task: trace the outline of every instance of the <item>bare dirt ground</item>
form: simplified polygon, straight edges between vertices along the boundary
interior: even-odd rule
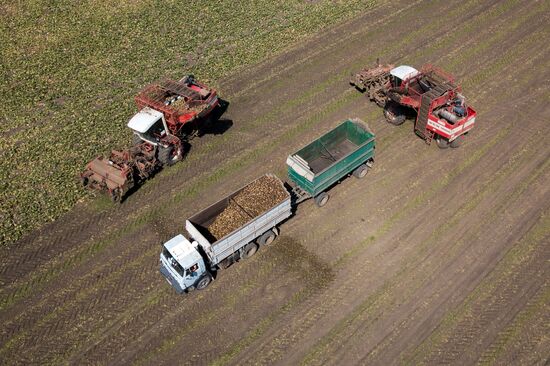
[[[187,160],[159,174],[118,207],[107,206],[103,199],[80,204],[61,219],[0,252],[0,359],[4,364],[55,363],[88,364],[451,364],[546,364],[550,358],[550,188],[550,146],[546,131],[550,115],[548,83],[550,79],[549,2],[540,1],[494,1],[404,2],[380,5],[359,17],[315,37],[274,58],[225,80],[221,91],[230,104],[223,118],[234,123],[227,133],[196,138]],[[377,134],[377,157],[374,169],[362,181],[350,177],[332,189],[330,202],[320,210],[310,200],[300,205],[295,216],[281,226],[281,237],[255,256],[224,270],[206,291],[177,296],[157,271],[161,242],[182,231],[185,217],[268,171],[284,177],[286,156],[347,117],[361,117]],[[384,61],[414,65],[434,63],[454,73],[479,114],[476,127],[459,149],[438,150],[413,135],[411,121],[398,128],[385,123],[381,110],[347,84],[350,74],[379,57]]]

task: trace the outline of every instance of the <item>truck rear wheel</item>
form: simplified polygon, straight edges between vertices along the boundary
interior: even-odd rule
[[[250,242],[252,243],[248,243],[243,249],[243,251],[242,258],[245,259],[252,257],[256,253],[258,249],[258,245],[256,243]]]
[[[207,273],[207,274],[202,277],[197,283],[195,287],[196,287],[197,290],[202,290],[206,288],[210,284],[212,279],[211,275]]]
[[[329,199],[329,195],[326,192],[322,192],[314,198],[315,202],[318,207],[322,207],[327,203]]]
[[[262,235],[260,237],[257,241],[260,246],[268,245],[272,243],[275,239],[276,238],[276,234],[271,230],[268,231]]]
[[[364,164],[361,165],[352,172],[353,176],[359,179],[360,179],[364,178],[367,174],[368,172],[368,167]]]

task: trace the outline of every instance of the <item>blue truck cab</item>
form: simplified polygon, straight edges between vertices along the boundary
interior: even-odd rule
[[[170,285],[180,294],[194,288],[199,287],[205,282],[205,276],[209,276],[203,258],[198,250],[198,243],[189,241],[181,234],[176,236],[164,244],[160,258],[160,271],[164,276]]]

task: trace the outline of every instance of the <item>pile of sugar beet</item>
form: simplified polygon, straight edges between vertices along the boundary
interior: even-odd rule
[[[277,178],[265,175],[259,178],[245,187],[236,195],[229,199],[228,206],[219,214],[208,228],[213,237],[218,240],[247,223],[251,220],[272,208],[284,200],[289,195]]]

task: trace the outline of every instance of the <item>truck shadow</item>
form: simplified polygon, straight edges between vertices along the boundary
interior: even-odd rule
[[[335,274],[331,266],[306,248],[298,241],[285,235],[281,235],[272,243],[263,248],[262,252],[267,258],[265,260],[274,261],[278,267],[283,268],[288,272],[290,272],[302,281],[307,288],[318,289],[323,288],[333,281]]]

